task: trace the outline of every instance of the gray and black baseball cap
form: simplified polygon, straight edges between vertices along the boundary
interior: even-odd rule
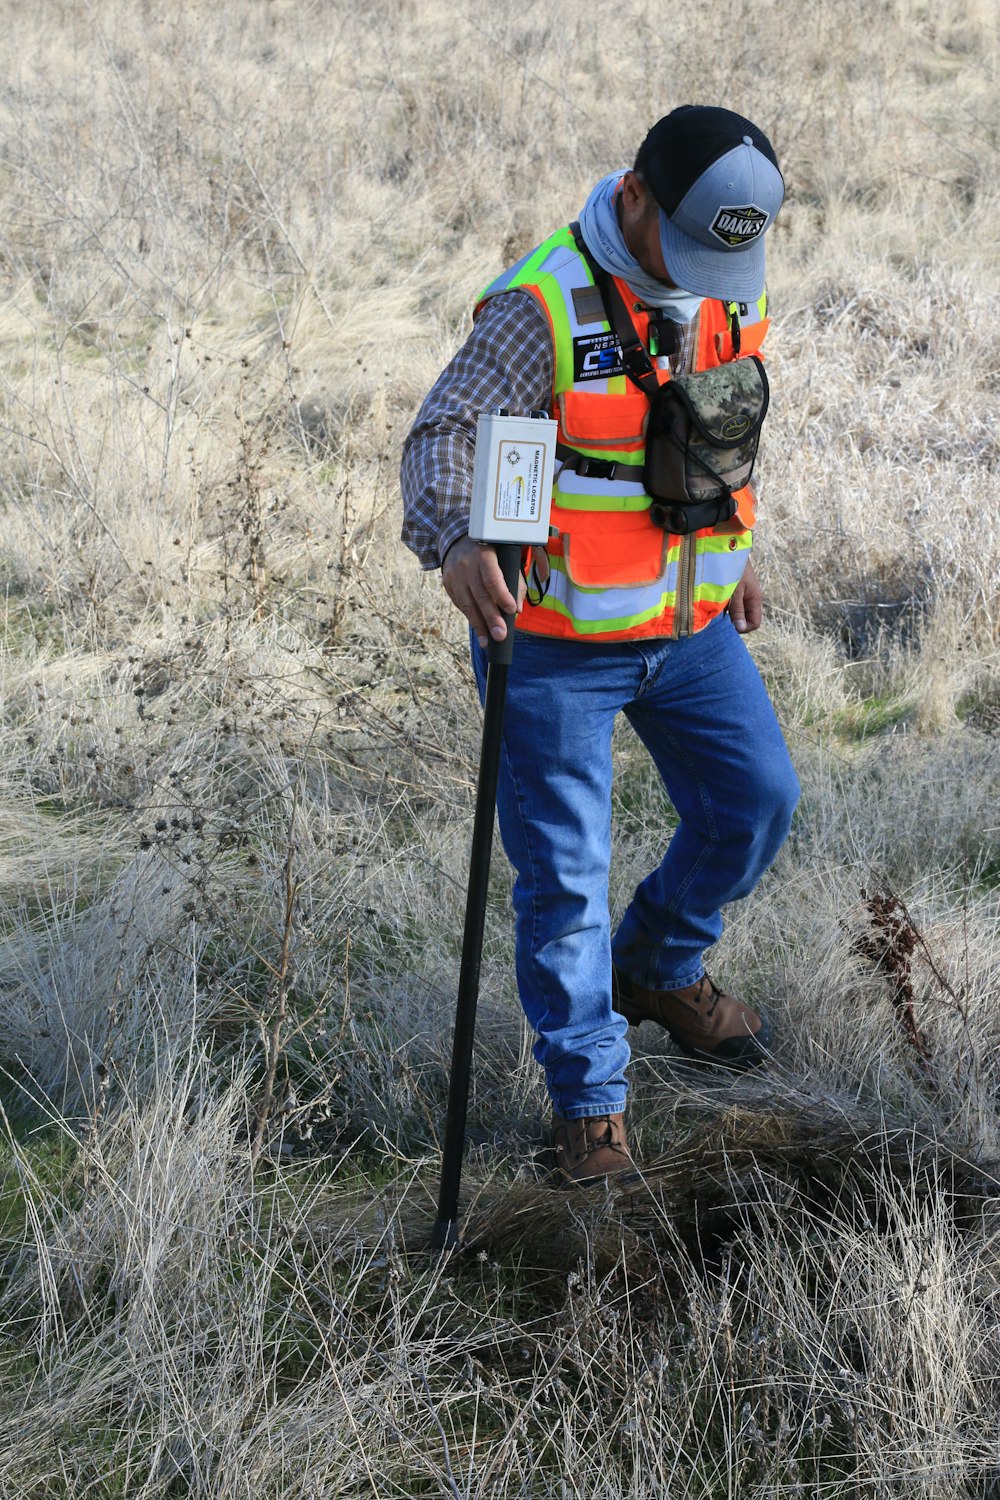
[[[660,206],[660,234],[663,257],[671,277],[682,289],[704,297],[746,302],[758,299],[765,288],[765,233],[774,221],[784,198],[784,184],[773,148],[764,133],[746,118],[721,107],[686,105],[672,111],[653,125],[639,151],[634,165]]]

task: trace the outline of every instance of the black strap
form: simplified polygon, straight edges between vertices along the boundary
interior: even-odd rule
[[[614,481],[620,468],[631,468],[614,461],[587,456],[564,444],[556,442],[556,457],[563,469],[577,472],[581,476]],[[634,469],[629,475],[621,476],[635,479]]]
[[[578,250],[586,261],[603,302],[607,321],[613,327],[621,345],[626,372],[651,400],[657,384],[649,354],[639,339],[631,319],[612,278],[595,260],[583,237],[578,220],[569,225]],[[676,351],[676,324],[669,320],[661,320],[656,310],[651,309],[650,318],[659,340],[659,353],[669,355]],[[739,358],[741,347],[741,329],[738,303],[726,308],[732,340],[734,357]]]
[[[585,260],[602,298],[607,319],[618,339],[622,352],[622,359],[626,373],[650,400],[654,397],[660,386],[648,352],[642,343],[613,279],[594,258],[582,235],[579,224],[576,220],[569,226],[578,249]]]

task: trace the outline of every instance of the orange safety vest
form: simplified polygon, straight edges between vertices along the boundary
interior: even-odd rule
[[[702,628],[724,610],[743,573],[751,546],[755,507],[751,487],[736,492],[738,511],[730,521],[682,537],[665,532],[648,519],[651,499],[642,486],[648,398],[622,370],[619,347],[587,263],[568,227],[560,230],[485,289],[475,310],[489,297],[515,289],[533,294],[547,315],[553,341],[554,372],[551,413],[558,421],[558,443],[584,458],[595,460],[596,475],[577,459],[556,469],[547,551],[551,570],[547,594],[518,617],[518,628],[545,635],[594,640],[684,636]],[[732,324],[739,317],[739,358],[759,351],[768,326],[765,296],[759,304],[739,305],[704,299],[698,313],[694,369],[703,370],[734,359]],[[641,342],[648,348],[650,315],[622,280],[614,280]],[[666,359],[653,359],[661,383],[671,378]]]

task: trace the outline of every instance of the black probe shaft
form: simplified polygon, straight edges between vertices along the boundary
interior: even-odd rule
[[[514,616],[505,616],[507,634],[503,642],[489,641],[480,764],[474,818],[465,919],[437,1218],[431,1237],[432,1248],[449,1249],[458,1244],[458,1204],[464,1146],[489,875],[493,836],[496,796],[508,673],[514,647]],[[517,599],[521,551],[521,544],[496,544],[496,551],[508,590]]]

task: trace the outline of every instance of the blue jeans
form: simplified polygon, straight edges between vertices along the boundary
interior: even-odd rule
[[[624,1108],[629,1052],[626,1021],[611,1009],[611,965],[650,988],[683,988],[703,975],[703,951],[720,937],[722,905],[749,894],[787,836],[798,793],[797,780],[768,695],[752,658],[727,614],[690,638],[597,644],[558,640],[518,631],[508,682],[498,794],[498,827],[514,872],[517,986],[555,1110],[568,1119],[617,1112]],[[612,940],[608,904],[611,831],[612,728],[621,710],[649,751],[680,820],[659,866],[640,883]],[[472,655],[481,696],[485,689],[486,654],[472,638]]]

